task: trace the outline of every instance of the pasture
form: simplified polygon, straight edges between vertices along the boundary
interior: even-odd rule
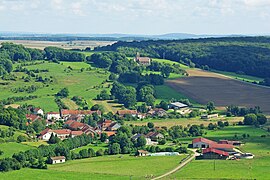
[[[11,157],[14,153],[17,153],[21,151],[25,151],[33,148],[35,147],[33,147],[19,143],[14,142],[10,142],[8,143],[0,143],[0,150],[2,150],[4,152],[0,157],[1,158]]]
[[[179,162],[186,156],[172,156],[150,157],[137,157],[126,155],[114,155],[112,156],[107,156],[90,158],[78,160],[69,161],[63,164],[51,165],[48,166],[48,170],[26,169],[19,170],[1,174],[1,177],[8,179],[24,178],[25,179],[74,179],[122,179],[144,179],[151,176],[151,175],[156,176],[160,175],[172,169],[179,164]]]
[[[10,83],[8,85],[4,85],[0,87],[1,92],[0,99],[5,99],[9,97],[20,96],[24,96],[35,95],[39,97],[31,100],[16,102],[16,104],[31,104],[42,108],[46,111],[57,111],[58,107],[55,101],[55,94],[63,88],[67,87],[69,91],[69,96],[67,99],[63,99],[63,101],[68,107],[72,108],[76,108],[78,106],[70,99],[74,96],[80,96],[84,98],[87,102],[89,106],[93,105],[92,99],[93,99],[104,89],[108,89],[109,84],[104,84],[105,80],[109,77],[109,73],[99,69],[92,68],[89,64],[82,62],[61,62],[60,64],[47,62],[43,62],[45,63],[34,65],[26,66],[24,67],[30,70],[41,69],[48,69],[50,72],[41,72],[37,75],[44,77],[50,78],[54,81],[46,85],[39,82],[35,82],[32,79],[30,82],[26,82],[21,78],[26,74],[19,72],[14,72],[12,73],[18,77],[16,81],[7,81]],[[19,92],[15,93],[10,90],[12,89],[31,85],[35,85],[39,87],[36,91],[30,94],[26,92]],[[84,68],[84,70],[80,69]]]
[[[226,76],[215,73],[209,72],[204,71],[196,69],[188,69],[189,76],[177,79],[170,80],[166,81],[166,85],[167,85],[179,92],[189,97],[197,102],[201,104],[205,104],[210,101],[214,102],[216,106],[225,107],[229,105],[236,105],[240,106],[249,107],[260,106],[263,112],[270,114],[270,88],[259,86],[244,82],[232,79]]]
[[[251,160],[246,160],[242,159],[238,161],[228,160],[194,160],[189,164],[179,171],[163,179],[269,179],[270,177],[268,172],[270,167],[270,155],[269,157],[270,149],[270,137],[268,136],[262,139],[261,135],[270,134],[265,131],[261,129],[256,128],[247,126],[237,126],[233,127],[227,127],[222,130],[214,132],[209,132],[206,136],[212,139],[217,139],[232,138],[236,132],[240,137],[242,133],[247,133],[251,136],[244,140],[245,144],[239,148],[244,152],[249,152],[254,154],[255,158]]]

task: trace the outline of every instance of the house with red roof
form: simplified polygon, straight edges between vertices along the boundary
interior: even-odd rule
[[[82,135],[83,133],[84,132],[80,130],[78,131],[71,131],[70,135],[71,135],[72,138],[78,136]]]
[[[119,110],[115,113],[121,117],[124,117],[126,115],[130,115],[134,117],[137,116],[138,113],[137,110]]]
[[[34,108],[33,111],[33,113],[37,115],[41,115],[44,116],[44,111],[40,108]]]
[[[207,149],[203,149],[202,153],[203,159],[227,159],[229,157],[229,153],[224,151],[212,148],[205,148]]]
[[[26,118],[30,124],[33,122],[37,120],[41,120],[43,119],[39,116],[34,114],[26,114]]]

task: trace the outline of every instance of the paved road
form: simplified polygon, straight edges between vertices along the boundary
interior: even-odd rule
[[[163,178],[169,175],[174,173],[182,168],[193,160],[193,159],[199,154],[195,152],[195,150],[192,149],[192,150],[194,153],[191,155],[190,156],[190,157],[183,162],[179,164],[176,168],[160,176],[154,178],[151,180],[155,180]]]

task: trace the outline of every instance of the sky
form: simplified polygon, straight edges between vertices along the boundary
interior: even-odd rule
[[[220,35],[237,34],[261,35],[270,34],[270,0],[0,0],[0,31],[24,32],[51,33],[55,34],[60,33],[78,33],[97,34],[114,33],[137,34],[150,34],[181,33],[204,34],[216,34]]]

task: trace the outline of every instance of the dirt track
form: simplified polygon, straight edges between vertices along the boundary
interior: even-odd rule
[[[187,70],[189,74],[189,77],[179,78],[181,79],[168,80],[166,83],[167,85],[184,94],[188,96],[196,101],[200,103],[205,104],[209,101],[213,101],[216,106],[224,107],[232,104],[235,105],[249,107],[260,106],[262,110],[266,113],[270,114],[270,88],[250,84],[236,80],[230,78],[219,74],[204,71],[195,69]]]

